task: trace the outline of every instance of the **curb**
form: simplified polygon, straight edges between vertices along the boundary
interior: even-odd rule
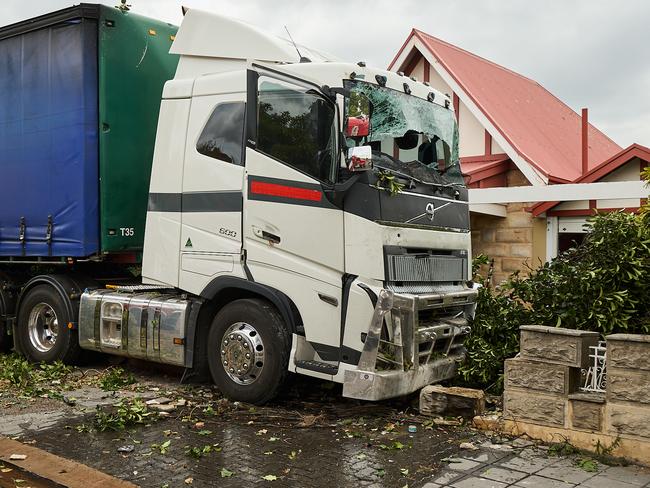
[[[27,472],[42,478],[59,484],[69,488],[87,488],[91,486],[95,488],[137,488],[137,486],[127,481],[121,480],[85,465],[60,457],[38,448],[0,436],[0,462],[6,462],[16,466]],[[11,454],[22,454],[28,456],[23,460],[9,460]]]

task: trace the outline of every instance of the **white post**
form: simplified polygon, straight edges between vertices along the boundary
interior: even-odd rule
[[[546,261],[549,261],[557,256],[558,252],[558,234],[559,226],[558,217],[547,217],[546,249]]]

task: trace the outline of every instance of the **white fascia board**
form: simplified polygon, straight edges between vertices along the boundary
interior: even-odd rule
[[[492,203],[485,204],[470,204],[469,207],[470,212],[483,214],[500,217],[506,217],[507,213],[505,205]]]
[[[407,43],[400,52],[398,56],[388,69],[395,72],[399,71],[401,66],[402,66],[408,57],[411,51],[415,45],[415,40],[416,40],[415,36],[412,36]]]
[[[414,45],[428,61],[431,66],[451,88],[470,111],[491,135],[493,139],[507,154],[532,185],[537,186],[548,185],[548,178],[542,174],[522,157],[518,153],[469,96],[432,54],[424,44],[418,39],[414,39]]]
[[[623,182],[605,182],[574,184],[562,184],[543,186],[505,187],[478,189],[469,189],[469,204],[483,204],[527,202],[542,202],[590,200],[602,200],[640,198],[647,198],[650,191],[645,185],[646,181],[627,181]]]

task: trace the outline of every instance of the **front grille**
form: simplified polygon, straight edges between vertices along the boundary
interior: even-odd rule
[[[442,255],[423,253],[414,253],[412,254],[397,254],[393,255],[389,254],[386,256],[387,272],[387,280],[390,282],[418,282],[421,284],[424,282],[458,282],[467,280],[467,257],[451,255]]]

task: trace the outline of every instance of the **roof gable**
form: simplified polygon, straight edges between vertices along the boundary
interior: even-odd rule
[[[639,144],[633,144],[604,161],[576,180],[574,183],[593,183],[599,181],[604,177],[627,163],[636,157],[645,162],[650,162],[650,148],[644,146]],[[541,202],[533,206],[531,209],[533,216],[538,216],[554,207],[560,203],[559,201],[552,201],[550,202]]]
[[[517,73],[420,31],[414,29],[388,69],[401,69],[405,66],[394,66],[413,37],[438,61],[431,64],[437,71],[442,70],[461,88],[457,94],[471,111],[474,105],[499,133],[517,154],[509,154],[516,163],[518,156],[551,181],[573,181],[581,176],[581,117],[565,104],[538,83]],[[589,169],[622,150],[619,146],[591,124],[589,128]]]

